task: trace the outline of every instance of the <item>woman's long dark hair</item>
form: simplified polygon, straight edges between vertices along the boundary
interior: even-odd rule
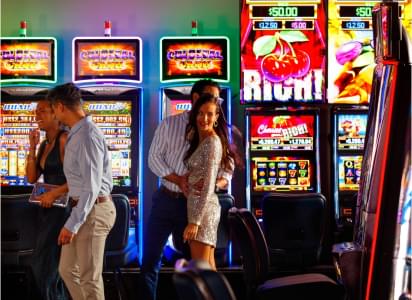
[[[219,99],[210,94],[206,93],[200,96],[195,103],[192,108],[190,112],[188,125],[186,127],[186,131],[185,136],[188,141],[190,146],[185,155],[184,160],[186,165],[188,160],[195,151],[199,144],[199,134],[197,128],[197,116],[199,112],[201,106],[207,103],[212,103],[216,105],[216,111],[219,115],[217,121],[217,126],[213,128],[220,139],[222,146],[222,155],[221,166],[224,170],[233,171],[234,165],[237,161],[238,157],[232,150],[229,142],[228,125],[219,102]]]

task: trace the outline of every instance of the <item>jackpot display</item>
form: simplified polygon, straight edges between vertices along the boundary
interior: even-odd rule
[[[0,41],[0,55],[1,75],[0,82],[51,82],[56,82],[56,53],[57,43],[54,38],[22,38],[2,37]]]
[[[368,104],[371,92],[373,75],[375,64],[375,59],[374,55],[375,47],[373,43],[372,13],[374,5],[380,1],[335,0],[328,3],[328,97],[328,103]],[[412,27],[412,20],[411,1],[403,0],[398,0],[402,23],[411,33]]]
[[[338,150],[363,150],[366,133],[367,119],[367,114],[337,114],[337,120],[338,124],[337,125]]]
[[[35,110],[38,103],[34,101],[21,101],[17,102],[3,102],[1,103],[0,154],[0,162],[1,186],[5,187],[12,186],[25,186],[29,185],[26,175],[26,158],[28,154],[30,145],[29,142],[29,134],[31,130],[38,127],[35,121]]]
[[[131,163],[132,159],[131,150],[132,146],[131,131],[132,131],[131,126],[132,105],[131,101],[106,100],[108,101],[84,101],[83,107],[85,111],[91,115],[93,120],[102,131],[105,136],[108,145],[111,158],[113,182],[113,186],[126,187],[132,187],[131,170],[132,166]]]
[[[271,102],[322,102],[325,98],[325,67],[326,61],[325,9],[323,1],[264,1],[242,0],[241,15],[241,103],[248,104]]]
[[[73,49],[72,53],[73,57],[73,81],[77,83],[88,82],[122,82],[141,83],[142,65],[142,40],[138,37],[107,37],[103,38],[93,37],[78,37],[73,40]]]
[[[191,101],[192,100],[180,100],[172,99],[174,100],[170,100],[166,105],[166,114],[167,116],[171,116],[176,115],[182,113],[186,111],[190,111],[192,106]]]
[[[229,53],[229,40],[227,37],[213,36],[204,36],[200,37],[163,37],[160,41],[160,82],[175,82],[194,81],[207,78],[222,82],[227,82],[230,80],[229,65],[230,60]]]
[[[250,132],[251,136],[250,141],[250,150],[253,151],[289,150],[313,150],[314,136],[314,116],[301,116],[281,115],[277,116],[255,115],[251,115],[251,127]]]

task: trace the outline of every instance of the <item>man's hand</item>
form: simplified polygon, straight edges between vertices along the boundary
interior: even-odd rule
[[[189,188],[188,179],[189,173],[187,173],[181,176],[178,176],[178,180],[176,184],[178,185],[180,189],[186,197],[187,199],[189,192]]]
[[[226,178],[220,177],[219,178],[218,177],[216,181],[216,185],[219,189],[226,190],[227,190],[228,186],[228,180]]]
[[[51,191],[50,191],[38,196],[37,197],[37,198],[40,202],[40,206],[41,206],[45,208],[49,208],[53,206],[53,202],[54,202],[56,198],[53,192]]]
[[[195,239],[196,236],[198,231],[198,225],[189,223],[186,227],[183,234],[183,238],[184,242],[189,241]]]
[[[58,245],[65,245],[71,243],[73,239],[75,236],[75,234],[70,231],[64,227],[63,227],[60,232],[58,239]]]

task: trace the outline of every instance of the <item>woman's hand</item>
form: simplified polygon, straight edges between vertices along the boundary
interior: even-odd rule
[[[37,198],[40,202],[40,206],[44,207],[45,208],[49,208],[53,206],[53,203],[56,199],[57,198],[52,191],[51,191],[44,193],[38,196]]]
[[[195,239],[196,236],[198,231],[198,225],[189,223],[186,227],[183,234],[183,238],[184,242],[189,241]]]
[[[39,129],[35,128],[36,129],[31,130],[29,134],[29,136],[30,148],[35,150],[40,140],[40,133]]]

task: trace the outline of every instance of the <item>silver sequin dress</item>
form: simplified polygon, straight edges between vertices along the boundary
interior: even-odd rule
[[[215,187],[218,170],[221,164],[222,152],[222,146],[219,136],[213,135],[204,139],[199,145],[188,161],[188,166],[190,173],[188,180],[189,184],[189,193],[187,205],[188,213],[188,222],[199,225],[198,232],[195,240],[216,247],[217,235],[217,231],[220,218],[220,205],[215,191]],[[203,187],[199,195],[195,195],[192,188],[199,180],[203,180]]]

